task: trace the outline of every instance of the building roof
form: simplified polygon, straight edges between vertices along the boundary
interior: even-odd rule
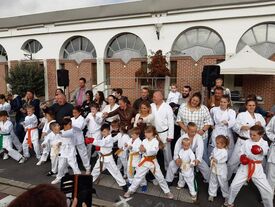
[[[83,8],[75,9],[64,10],[51,12],[12,17],[0,18],[0,28],[10,28],[27,26],[43,24],[81,20],[98,19],[103,18],[125,16],[131,15],[148,14],[164,12],[171,11],[192,9],[201,8],[209,8],[217,6],[227,6],[247,4],[255,3],[272,2],[273,0],[208,0],[209,1],[203,0],[145,0],[141,1],[135,1],[123,3],[104,5]]]

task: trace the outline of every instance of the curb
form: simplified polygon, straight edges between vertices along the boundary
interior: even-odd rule
[[[18,181],[4,178],[0,177],[0,184],[8,185],[10,186],[19,188],[27,190],[32,188],[36,186],[37,185],[33,185],[31,184]]]

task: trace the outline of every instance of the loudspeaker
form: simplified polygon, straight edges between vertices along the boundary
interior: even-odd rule
[[[215,86],[215,81],[220,75],[220,67],[217,65],[205,65],[203,69],[202,76],[202,85],[205,87],[210,87],[210,88],[214,86]]]
[[[58,86],[65,86],[63,87],[69,86],[69,71],[65,69],[58,69],[57,72]]]

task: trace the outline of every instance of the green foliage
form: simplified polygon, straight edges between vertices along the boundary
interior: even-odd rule
[[[9,75],[6,79],[6,82],[10,84],[11,86],[12,92],[15,94],[23,95],[28,90],[33,90],[38,97],[40,96],[44,96],[45,91],[44,90],[45,86],[44,79],[44,68],[37,62],[21,62],[10,69]]]

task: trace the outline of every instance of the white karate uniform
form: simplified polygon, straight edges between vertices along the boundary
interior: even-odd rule
[[[196,134],[194,138],[193,139],[191,148],[195,154],[196,155],[196,159],[200,161],[200,164],[196,167],[199,169],[207,183],[209,181],[210,171],[209,167],[206,162],[202,159],[204,148],[204,144],[202,138],[199,134]],[[179,151],[181,150],[182,146],[182,142],[183,138],[188,138],[188,134],[184,134],[186,135],[182,135],[177,141],[175,145],[174,152],[174,156],[173,160],[169,163],[169,166],[166,175],[166,181],[168,182],[172,182],[174,178],[174,174],[177,172],[178,168],[178,167],[175,162],[175,161],[178,157]],[[184,182],[180,175],[179,180],[179,186],[184,186]]]
[[[167,104],[173,103],[177,104],[180,102],[178,101],[182,99],[182,94],[180,92],[176,91],[177,92],[170,91],[168,95],[168,97],[166,101]]]
[[[138,187],[141,184],[149,170],[153,173],[159,184],[164,193],[169,193],[170,191],[169,187],[168,186],[160,169],[157,159],[155,159],[151,162],[147,161],[142,164],[142,165],[137,167],[136,169],[136,173],[133,180],[131,185],[128,190],[128,191],[135,192]],[[145,139],[142,142],[142,144],[146,150],[143,154],[143,158],[141,159],[141,163],[146,156],[156,156],[159,149],[159,142],[156,137],[151,140]]]
[[[155,103],[151,103],[151,108],[154,119],[154,123],[153,125],[155,126],[161,140],[165,145],[164,149],[163,150],[165,170],[167,170],[170,162],[172,159],[171,147],[171,143],[167,142],[167,138],[173,139],[174,137],[174,116],[172,109],[167,103],[163,102],[159,107],[158,109]]]
[[[85,119],[80,115],[79,117],[75,118],[76,117],[71,118],[74,135],[74,144],[80,156],[84,167],[85,167],[86,171],[90,171],[91,169],[90,160],[88,154],[88,152],[86,146],[84,142],[84,138],[83,131],[82,131],[85,127]]]
[[[252,176],[252,181],[256,186],[258,189],[260,193],[262,198],[263,204],[266,207],[273,207],[273,192],[271,187],[267,180],[266,174],[264,172],[262,164],[261,163],[259,164],[255,164],[255,170]],[[254,142],[250,139],[246,140],[245,141],[242,146],[241,149],[240,155],[244,154],[250,159],[256,161],[262,161],[267,154],[269,148],[267,142],[261,138],[258,142]],[[248,178],[248,165],[242,165],[242,163],[238,169],[237,173],[232,182],[229,191],[229,195],[228,204],[233,204],[236,197],[241,188]],[[263,149],[263,153],[258,155],[254,155],[251,151],[251,149],[253,145],[257,145],[261,147]]]
[[[97,112],[95,118],[90,112],[88,115],[85,119],[85,120],[87,127],[88,130],[86,134],[86,137],[91,138],[97,139],[101,139],[101,133],[100,129],[103,122],[103,113],[101,112]],[[93,144],[88,144],[87,146],[87,150],[89,161],[91,157],[92,145]]]
[[[47,140],[47,136],[51,133],[51,130],[49,126],[51,123],[55,122],[55,120],[51,120],[49,123],[46,119],[46,121],[43,127],[42,132],[43,133],[45,133],[44,139],[41,144],[41,145],[45,145],[45,146],[42,150],[42,154],[40,160],[40,161],[45,162],[46,162],[50,152],[50,146],[48,142],[44,140]]]
[[[11,121],[9,120],[8,120],[4,122],[2,120],[0,123],[0,135],[4,136],[3,137],[3,140],[2,147],[8,151],[8,155],[17,161],[19,161],[22,157],[22,155],[17,151],[13,149],[12,144],[12,140],[11,133],[13,130],[13,125]],[[2,150],[3,149],[0,149],[0,153]]]
[[[272,188],[272,189],[274,193],[275,185],[275,115],[270,121],[268,125],[266,127],[266,134],[267,136],[272,142],[270,146],[269,155],[268,153],[267,168],[267,178]]]
[[[10,115],[11,107],[10,103],[6,102],[4,104],[0,104],[0,111],[7,111],[8,115],[9,113]]]
[[[208,194],[213,197],[216,197],[218,188],[220,186],[221,191],[224,198],[228,198],[229,190],[227,176],[227,164],[226,164],[228,157],[228,150],[224,148],[223,149],[219,149],[215,147],[212,152],[210,157],[210,161],[213,157],[217,162],[215,163],[211,162],[211,170],[209,183]]]
[[[238,114],[235,125],[233,126],[233,130],[240,136],[247,139],[250,139],[250,130],[244,131],[246,130],[241,130],[242,125],[243,126],[247,126],[251,127],[255,125],[255,123],[259,121],[264,128],[266,125],[265,119],[263,118],[261,114],[255,113],[255,119],[250,115],[248,111],[244,112],[242,112]],[[240,162],[239,160],[240,150],[245,140],[238,138],[236,143],[232,154],[228,161],[227,166],[228,164],[228,179],[230,179],[233,173],[236,172],[237,169]]]
[[[127,143],[128,147],[124,149],[128,149],[129,151],[128,161],[127,168],[127,177],[130,184],[132,183],[134,177],[135,171],[137,167],[140,162],[141,158],[141,155],[139,151],[140,147],[142,143],[142,141],[138,138],[134,140],[131,138]],[[143,186],[147,185],[146,179],[144,178],[140,185]],[[132,168],[132,171],[129,169]]]
[[[58,162],[60,151],[60,147],[58,145],[59,142],[62,142],[61,135],[62,134],[55,134],[54,132],[50,132],[45,138],[42,144],[44,144],[49,147],[50,151],[51,166],[51,170],[53,173],[57,173],[58,171]]]
[[[118,150],[120,150],[116,152],[117,158],[118,156],[117,162],[117,166],[120,171],[123,166],[124,177],[125,176],[127,175],[127,160],[128,154],[126,149],[125,148],[125,144],[127,144],[131,138],[130,138],[128,134],[125,134],[120,132],[117,136],[113,137],[112,137],[114,142],[118,141],[117,142]]]
[[[115,110],[119,107],[119,105],[115,103],[113,107],[111,109],[111,106],[109,104],[105,106],[101,112],[104,113],[106,112],[109,113]],[[119,120],[119,115],[114,115],[116,116],[109,117],[105,119],[106,121],[110,123],[115,120]]]
[[[114,179],[115,179],[119,186],[124,186],[127,184],[126,183],[117,167],[113,158],[112,152],[113,144],[113,140],[110,134],[108,136],[101,139],[95,139],[93,143],[93,145],[101,147],[100,148],[100,150],[99,157],[93,169],[91,174],[93,177],[93,182],[95,182],[98,178],[101,173],[100,168],[100,163],[102,163],[102,170],[103,172],[106,168],[107,169]]]
[[[41,156],[39,142],[39,136],[37,127],[38,121],[36,115],[32,114],[31,116],[26,116],[24,121],[23,124],[24,127],[26,132],[23,143],[22,142],[23,152],[24,157],[28,158],[30,157],[28,141],[27,142],[28,136],[28,129],[32,131],[30,132],[31,138],[31,140],[36,156],[37,159],[40,159]]]
[[[58,163],[58,172],[56,178],[56,179],[61,180],[61,179],[65,174],[66,171],[67,173],[68,165],[72,168],[74,174],[81,174],[81,172],[79,169],[77,162],[76,155],[76,151],[74,143],[74,134],[73,129],[70,129],[65,131],[63,129],[61,132],[61,137],[59,142],[61,142],[60,150],[59,154]]]
[[[216,137],[219,135],[223,135],[229,139],[228,154],[228,158],[230,158],[234,148],[234,139],[232,131],[232,128],[235,124],[236,117],[236,113],[234,110],[230,109],[223,110],[222,111],[220,107],[215,107],[211,108],[210,113],[212,120],[212,126],[216,127],[212,130],[211,139],[209,146],[209,156],[210,156],[213,149],[216,145]],[[223,124],[222,121],[227,121],[228,125]]]
[[[196,196],[197,194],[196,190],[195,189],[194,178],[195,180],[194,174],[194,170],[193,165],[194,167],[195,156],[192,150],[192,149],[189,148],[188,150],[181,149],[178,154],[178,158],[180,158],[182,162],[182,164],[180,168],[181,172],[180,172],[184,180],[187,184],[189,189],[189,191],[192,196]]]

